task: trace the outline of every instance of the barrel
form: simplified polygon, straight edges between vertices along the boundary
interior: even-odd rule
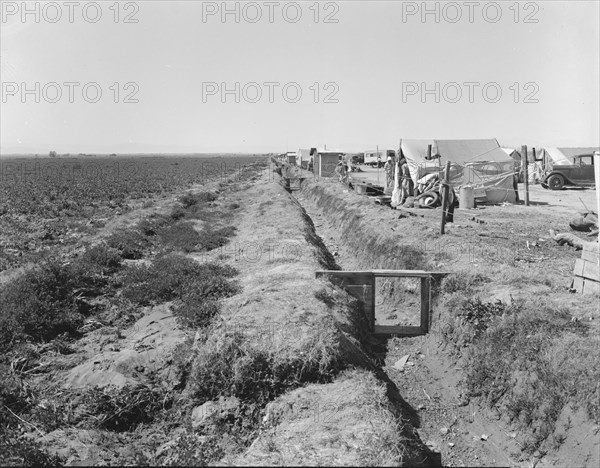
[[[463,209],[470,209],[474,208],[474,194],[472,186],[462,186],[460,189],[459,203],[459,207]]]

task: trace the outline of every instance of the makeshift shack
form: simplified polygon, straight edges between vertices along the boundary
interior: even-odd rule
[[[297,156],[296,152],[287,152],[286,155],[286,162],[291,165],[295,165]]]
[[[318,150],[315,157],[314,162],[314,173],[316,177],[335,177],[335,169],[341,156],[345,155],[343,152],[335,150]]]
[[[506,202],[515,203],[518,198],[516,187],[515,170],[519,164],[512,155],[503,150],[495,139],[451,140],[407,140],[403,139],[401,143],[402,152],[407,161],[414,184],[422,177],[428,174],[443,171],[447,161],[451,162],[450,175],[450,182],[457,190],[463,185],[473,186],[474,196],[479,202],[498,203]],[[431,144],[431,154],[427,151]]]

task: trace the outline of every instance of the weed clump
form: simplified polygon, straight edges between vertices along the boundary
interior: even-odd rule
[[[188,208],[194,205],[201,203],[206,203],[215,201],[217,199],[217,195],[212,192],[200,192],[196,194],[189,192],[179,197],[179,201],[183,206],[184,208]]]
[[[148,236],[156,236],[160,230],[168,226],[172,222],[169,218],[162,216],[151,215],[150,217],[142,219],[143,220],[139,221],[136,227],[143,235]]]
[[[243,402],[252,402],[261,407],[276,396],[305,382],[329,382],[343,367],[335,336],[330,334],[326,336],[315,336],[313,340],[304,344],[304,348],[292,357],[281,357],[269,347],[254,347],[249,339],[240,334],[215,336],[202,346],[195,358],[189,378],[188,388],[192,395],[200,401],[214,400],[220,397],[237,397]]]
[[[95,387],[87,390],[81,403],[85,405],[88,414],[94,415],[95,421],[94,425],[99,428],[117,432],[131,431],[141,424],[152,422],[157,413],[171,405],[172,401],[164,392],[157,389],[151,389],[142,385],[119,388],[112,386],[101,388]]]
[[[82,261],[90,265],[95,265],[102,268],[102,272],[106,274],[114,273],[121,265],[121,258],[118,252],[104,244],[100,244],[87,249],[82,256]]]
[[[44,341],[53,339],[62,333],[74,334],[81,325],[84,316],[88,314],[91,306],[82,297],[94,297],[106,293],[112,276],[121,268],[121,256],[116,249],[110,248],[104,243],[89,248],[79,257],[64,264],[55,259],[47,261],[4,285],[0,291],[0,349],[28,336],[35,341]]]
[[[160,230],[159,234],[162,242],[169,247],[188,253],[194,251],[201,242],[201,236],[196,230],[191,222],[177,222],[177,223]]]
[[[163,302],[178,299],[183,299],[183,305],[176,308],[187,321],[191,320],[192,313],[195,305],[207,300],[215,300],[235,294],[239,290],[239,286],[228,279],[238,274],[234,268],[213,263],[202,264],[181,255],[172,254],[157,258],[150,266],[134,266],[128,270],[123,280],[123,296],[131,301],[140,305],[148,305],[153,302]],[[210,306],[206,306],[199,314],[204,315],[212,310]]]
[[[109,236],[106,241],[108,246],[118,250],[122,258],[127,259],[139,259],[143,257],[144,252],[149,246],[149,241],[139,232],[135,230],[119,230]]]
[[[207,228],[203,229],[201,236],[200,243],[200,248],[205,251],[209,251],[223,246],[229,242],[229,238],[235,234],[236,228],[233,226],[227,226],[222,228],[217,229]]]
[[[74,333],[82,323],[83,316],[78,311],[73,292],[75,286],[80,279],[72,275],[72,271],[56,262],[50,262],[40,267],[29,271],[4,286],[0,292],[0,349],[5,350],[16,340],[29,336],[36,341],[49,340],[63,333]]]
[[[18,378],[13,374],[8,366],[0,363],[0,412],[0,457],[0,465],[5,466],[62,466],[62,460],[58,457],[45,452],[40,445],[26,436],[19,428],[21,422],[16,415],[28,410],[31,406],[33,396],[29,388]]]
[[[489,282],[489,279],[480,273],[475,273],[463,272],[460,273],[448,275],[444,277],[441,283],[441,291],[446,294],[456,293],[457,292],[470,293],[479,285],[486,282]]]

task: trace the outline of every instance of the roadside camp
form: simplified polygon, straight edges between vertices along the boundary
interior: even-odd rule
[[[448,160],[451,164],[449,179],[450,184],[456,188],[465,185],[473,187],[475,201],[491,203],[500,203],[504,202],[515,203],[518,199],[514,177],[517,161],[503,150],[495,139],[431,140],[422,140],[402,139],[401,150],[407,161],[410,169],[411,177],[416,186],[418,180],[428,174],[440,172]]]

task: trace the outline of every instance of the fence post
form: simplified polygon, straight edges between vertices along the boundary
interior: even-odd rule
[[[528,171],[528,167],[527,146],[523,144],[522,149],[522,162],[524,181],[525,194],[524,198],[525,206],[529,206],[529,192]]]
[[[445,231],[445,227],[447,212],[447,207],[446,207],[448,199],[449,184],[450,161],[447,161],[444,175],[444,179],[441,186],[442,192],[442,217],[440,230],[440,234],[444,235]]]

